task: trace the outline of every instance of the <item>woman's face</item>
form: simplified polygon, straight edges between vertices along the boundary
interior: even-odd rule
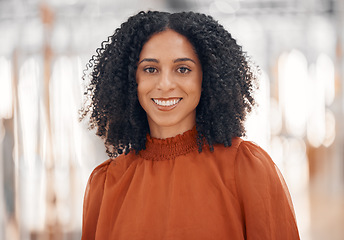
[[[197,55],[192,45],[186,37],[172,30],[166,30],[152,36],[144,45],[140,54],[136,75],[136,79],[138,84],[138,98],[141,105],[146,112],[150,129],[150,133],[152,137],[163,138],[172,137],[191,129],[195,125],[196,113],[196,108],[200,100],[202,84],[202,67]]]

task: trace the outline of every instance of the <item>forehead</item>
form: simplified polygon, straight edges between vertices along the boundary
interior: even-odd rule
[[[140,59],[147,57],[162,58],[170,58],[191,57],[196,59],[194,60],[199,60],[193,46],[188,39],[184,36],[172,30],[169,29],[155,34],[144,44],[140,54]]]

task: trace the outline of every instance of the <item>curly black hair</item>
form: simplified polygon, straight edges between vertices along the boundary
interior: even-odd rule
[[[253,93],[256,86],[256,75],[246,54],[227,30],[209,15],[191,12],[170,13],[154,11],[142,12],[131,17],[118,28],[108,40],[103,42],[86,66],[83,80],[89,71],[90,82],[85,91],[86,99],[85,106],[81,110],[81,119],[90,114],[90,128],[96,128],[96,134],[104,139],[107,153],[110,157],[115,157],[122,153],[128,153],[133,149],[136,153],[145,148],[146,136],[149,132],[149,128],[146,113],[140,105],[137,95],[136,71],[140,53],[143,46],[153,34],[170,29],[186,37],[194,47],[202,65],[203,75],[201,99],[196,109],[196,127],[198,135],[199,152],[206,143],[212,150],[214,144],[223,144],[227,146],[231,146],[232,137],[240,137],[245,135],[244,122],[247,114],[255,104]]]

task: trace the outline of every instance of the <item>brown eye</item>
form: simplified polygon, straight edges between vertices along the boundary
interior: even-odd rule
[[[144,68],[144,71],[148,73],[156,73],[157,71],[157,69],[152,67],[146,67],[148,68]]]
[[[176,70],[180,73],[185,74],[191,71],[189,68],[183,67],[181,67]]]

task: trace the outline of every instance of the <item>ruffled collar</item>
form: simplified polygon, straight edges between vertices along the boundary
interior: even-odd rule
[[[197,132],[196,126],[192,129],[187,131],[174,137],[164,139],[160,139],[151,137],[148,133],[146,143],[146,149],[139,152],[139,155],[143,158],[149,160],[166,160],[173,159],[179,156],[184,155],[188,153],[197,149],[198,148],[197,141]]]

